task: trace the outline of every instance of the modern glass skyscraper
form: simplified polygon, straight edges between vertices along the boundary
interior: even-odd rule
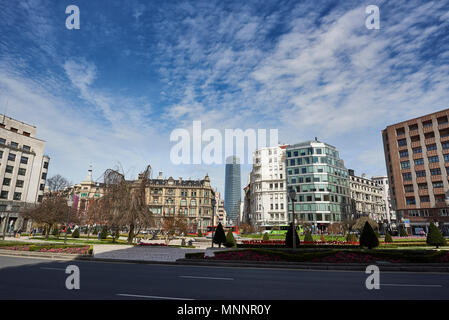
[[[227,221],[231,220],[234,225],[238,221],[239,216],[241,197],[241,179],[240,162],[238,157],[234,156],[231,156],[226,159],[225,184],[225,208],[227,215]]]
[[[324,231],[329,224],[343,220],[344,214],[348,212],[348,208],[350,193],[348,171],[344,166],[343,161],[339,158],[339,154],[336,148],[330,145],[315,140],[288,146],[286,152],[287,184],[287,191],[292,189],[296,190],[295,215],[298,222],[309,223],[320,230]],[[290,199],[288,199],[289,222],[291,219],[292,207]]]

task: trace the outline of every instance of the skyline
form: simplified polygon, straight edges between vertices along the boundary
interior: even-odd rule
[[[80,30],[67,30],[65,8],[74,1],[53,3],[49,0],[3,2],[0,12],[0,105],[0,114],[37,126],[37,138],[47,141],[45,151],[50,157],[49,176],[59,173],[76,184],[82,181],[92,164],[96,180],[107,169],[121,164],[128,178],[133,178],[150,163],[154,178],[160,170],[167,176],[201,179],[208,173],[215,188],[224,195],[225,165],[175,165],[170,162],[170,133],[177,128],[190,129],[194,120],[201,120],[205,128],[223,129],[278,128],[280,143],[288,144],[317,139],[337,147],[346,167],[369,176],[386,175],[381,131],[388,125],[448,108],[449,90],[449,4],[441,2],[397,1],[393,4],[381,0],[368,3],[327,1],[292,1],[255,3],[200,1],[193,3],[173,1],[163,4],[145,1],[108,1],[108,8],[101,2],[75,1],[80,10],[81,21]],[[368,30],[365,26],[365,7],[371,3],[380,7],[380,30]],[[251,165],[242,165],[242,187],[246,184]]]

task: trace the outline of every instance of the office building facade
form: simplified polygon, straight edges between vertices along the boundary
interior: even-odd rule
[[[311,224],[314,230],[324,232],[329,224],[337,222],[341,222],[345,214],[349,212],[350,200],[350,192],[348,171],[344,166],[344,161],[340,159],[338,150],[334,146],[318,141],[316,138],[315,141],[309,141],[293,145],[289,145],[286,150],[287,192],[292,189],[296,191],[295,210],[296,222]],[[288,198],[288,221],[292,221],[292,202]]]
[[[253,168],[250,175],[250,210],[249,217],[253,224],[260,226],[285,225],[288,221],[287,210],[287,194],[285,157],[286,155],[286,146],[265,147],[257,150],[253,153]]]
[[[444,233],[448,235],[449,223],[449,207],[446,201],[447,194],[449,190],[448,176],[449,170],[449,109],[387,126],[382,132],[383,141],[387,171],[390,184],[390,192],[396,214],[401,223],[413,234],[421,234],[423,230],[427,233],[430,222],[437,223]]]
[[[42,201],[47,177],[47,172],[49,164],[50,158],[44,154],[45,141],[36,138],[36,127],[2,115],[0,119],[0,181],[1,185],[0,198],[0,234],[13,232],[18,230],[27,231],[31,228],[31,221],[24,221],[20,216],[20,212],[26,208]]]
[[[241,175],[240,162],[237,156],[231,156],[226,159],[225,176],[225,208],[227,215],[228,220],[231,224],[235,224],[238,222],[240,213],[241,191]]]

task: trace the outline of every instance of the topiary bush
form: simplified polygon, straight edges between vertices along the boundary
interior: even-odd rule
[[[305,242],[312,242],[314,241],[310,231],[306,231],[304,239]]]
[[[236,247],[236,243],[232,230],[229,230],[226,236],[226,240],[225,245],[227,247]]]
[[[213,243],[218,244],[220,248],[221,246],[221,245],[226,243],[226,236],[223,227],[221,223],[219,223],[216,229],[213,239]]]
[[[72,232],[70,227],[68,227],[67,230],[67,234],[71,234]]]
[[[264,241],[268,241],[269,240],[269,236],[268,233],[264,233],[262,240]]]
[[[400,237],[407,237],[408,235],[408,234],[405,228],[404,227],[400,227]]]
[[[107,228],[105,227],[103,227],[101,231],[101,233],[100,237],[102,240],[107,239]]]
[[[285,243],[286,247],[293,248],[293,227],[292,223],[290,223],[285,239]],[[300,239],[295,229],[294,233],[295,232],[296,247],[299,247],[300,243]]]
[[[80,237],[80,233],[79,228],[76,228],[72,234],[73,239],[74,238],[78,238]]]
[[[393,242],[392,236],[391,235],[389,231],[387,231],[385,236],[385,240],[383,240],[387,243],[389,243]]]
[[[433,222],[431,222],[429,228],[429,230],[426,241],[427,244],[436,246],[436,249],[437,247],[446,245],[446,241],[443,236],[439,230],[435,225]]]
[[[370,224],[366,222],[361,235],[360,238],[360,246],[362,247],[366,247],[369,249],[379,246],[379,241],[373,229]]]
[[[203,236],[201,230],[202,229],[199,229],[197,235],[198,237],[202,237]]]

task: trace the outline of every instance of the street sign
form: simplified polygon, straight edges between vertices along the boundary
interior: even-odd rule
[[[410,227],[410,220],[408,219],[404,219],[404,223],[405,227]]]

